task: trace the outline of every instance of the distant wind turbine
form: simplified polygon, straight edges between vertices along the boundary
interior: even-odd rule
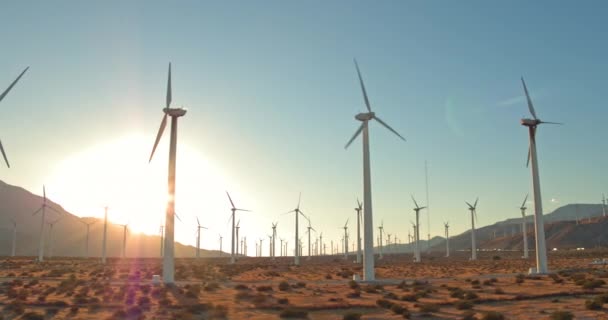
[[[446,257],[449,257],[450,255],[449,238],[449,222],[445,222],[444,225],[445,230],[446,244]]]
[[[606,217],[606,199],[604,194],[602,194],[602,207],[603,217]]]
[[[220,258],[223,254],[222,248],[223,238],[221,234],[219,234],[219,235],[219,242],[220,246],[219,250],[220,248],[219,252]]]
[[[48,257],[51,258],[53,257],[53,241],[52,234],[54,225],[60,221],[61,219],[62,218],[57,218],[56,220],[49,222],[46,223],[49,225],[49,250]]]
[[[4,98],[11,90],[20,79],[26,72],[29,68],[29,66],[22,71],[22,72],[9,86],[0,96],[0,103]],[[0,150],[4,159],[5,162],[8,168],[10,168],[10,165],[3,147],[1,141],[0,142]]]
[[[361,249],[361,238],[360,231],[361,213],[362,209],[363,211],[362,204],[357,198],[357,205],[358,205],[355,209],[357,216],[357,241],[356,239],[357,245],[357,250],[356,261],[357,263],[361,263],[362,254]]]
[[[273,258],[273,261],[276,254],[276,237],[277,235],[276,230],[278,223],[279,222],[274,222],[276,223],[272,223],[272,244],[271,254]]]
[[[294,258],[294,263],[296,266],[300,265],[300,259],[301,251],[300,247],[299,230],[299,216],[302,215],[305,219],[309,219],[306,216],[300,209],[301,193],[300,194],[298,200],[298,204],[296,208],[284,214],[293,213],[295,213],[295,238],[294,243],[295,241]]]
[[[118,225],[122,227],[123,227],[123,240],[122,247],[121,256],[123,259],[126,258],[126,246],[128,227],[128,223],[123,225]]]
[[[236,257],[235,254],[235,248],[237,251],[237,256],[238,254],[238,230],[239,226],[234,224],[236,223],[235,219],[236,219],[235,215],[237,211],[248,212],[250,212],[250,210],[236,208],[236,207],[228,192],[229,191],[226,191],[229,201],[232,207],[231,208],[231,215],[229,219],[230,220],[232,220],[232,230],[231,253],[231,258],[230,263],[234,265]],[[240,224],[240,219],[239,222]],[[236,231],[236,236],[235,234]]]
[[[205,227],[200,225],[200,221],[199,221],[198,217],[196,217],[197,223],[197,244],[196,257],[199,258],[200,258],[200,245],[201,233],[201,229],[209,229]]]
[[[171,116],[170,141],[168,178],[168,198],[166,210],[165,229],[166,235],[165,237],[163,263],[162,269],[163,273],[163,282],[166,284],[174,284],[174,257],[175,259],[174,244],[175,192],[176,162],[178,118],[186,115],[186,110],[182,108],[171,108],[172,97],[171,78],[171,63],[169,63],[166,102],[166,106],[163,110],[164,114],[161,123],[149,160],[151,162],[155,151],[162,136],[167,123],[167,118]]]
[[[348,225],[349,219],[347,219],[344,226],[343,225],[344,233],[344,259],[347,259],[348,257],[348,242],[349,244],[348,237]]]
[[[383,221],[382,221],[380,226],[378,227],[380,235],[379,236],[379,258],[382,259],[383,257],[383,233],[384,229],[383,225]],[[367,215],[364,215],[364,220],[366,216],[367,218]],[[367,248],[364,248],[364,250],[367,250]]]
[[[308,232],[308,260],[312,259],[311,258],[311,230],[315,232],[317,231],[311,226],[311,224],[310,219],[307,219],[308,221],[307,234]]]
[[[383,126],[403,140],[406,141],[401,135],[382,120],[372,111],[359,68],[355,59],[355,65],[357,72],[366,107],[368,112],[364,113],[359,113],[354,117],[362,123],[345,147],[346,149],[350,145],[361,132],[363,132],[363,165],[364,213],[364,244],[363,277],[365,281],[371,281],[375,280],[374,260],[373,229],[372,199],[371,188],[371,171],[369,145],[369,132],[368,121],[375,120]]]
[[[44,227],[46,223],[46,207],[59,214],[62,213],[47,204],[47,200],[45,187],[43,184],[43,202],[40,208],[35,211],[32,215],[36,215],[39,212],[41,212],[41,225],[39,233],[39,239],[38,258],[38,262],[44,261]]]
[[[546,248],[542,204],[540,185],[536,145],[536,136],[537,126],[544,123],[549,124],[562,124],[560,123],[541,121],[537,117],[523,77],[522,76],[521,80],[526,97],[529,111],[534,119],[521,119],[521,125],[528,127],[529,131],[529,142],[528,163],[532,163],[531,169],[535,212],[535,231],[536,253],[536,258],[537,266],[535,271],[540,274],[544,274],[548,273]]]
[[[471,231],[471,260],[475,260],[477,259],[477,255],[475,231],[475,221],[477,218],[476,212],[476,208],[478,201],[478,197],[473,205],[469,204],[471,203],[465,202],[468,206],[471,213],[471,222],[472,226]]]
[[[80,222],[85,225],[86,229],[85,248],[85,257],[87,258],[91,257],[89,255],[89,241],[90,229],[90,225],[91,225],[97,222],[97,220],[93,220],[89,222],[87,222],[83,220],[77,220]]]
[[[527,194],[520,208],[521,213],[522,217],[522,223],[523,243],[523,258],[526,259],[528,258],[528,253],[527,232],[526,211],[526,206],[525,206],[528,196]]]
[[[419,232],[420,232],[419,218],[419,214],[421,210],[425,209],[427,207],[420,207],[412,195],[411,197],[415,205],[414,211],[416,216],[416,232],[414,236],[415,236],[415,262],[421,262],[421,257],[420,238]]]

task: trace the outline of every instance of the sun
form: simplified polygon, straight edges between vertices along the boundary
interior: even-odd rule
[[[56,167],[51,176],[46,182],[49,198],[60,204],[68,211],[78,216],[102,217],[105,205],[109,207],[109,219],[112,223],[123,224],[128,223],[130,231],[151,234],[158,234],[159,226],[163,224],[168,196],[167,192],[168,142],[163,140],[159,145],[152,163],[147,163],[153,140],[141,134],[132,134],[113,141],[104,142],[67,157]],[[176,220],[176,241],[193,245],[196,220],[197,216],[206,227],[214,231],[213,237],[210,233],[203,237],[203,247],[215,248],[217,234],[226,231],[226,216],[216,214],[226,210],[225,191],[230,184],[227,175],[222,173],[220,168],[209,163],[202,153],[183,143],[179,143],[177,155],[176,212],[180,220]]]

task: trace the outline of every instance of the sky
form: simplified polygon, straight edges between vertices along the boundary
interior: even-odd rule
[[[167,131],[150,165],[148,159],[164,108],[168,62],[173,63],[173,106],[185,106],[189,112],[179,120],[177,187],[177,241],[194,244],[195,216],[209,229],[203,231],[202,248],[217,249],[220,234],[229,239],[229,203],[224,191],[229,190],[237,206],[254,211],[240,214],[241,232],[249,241],[270,235],[272,221],[278,221],[277,234],[293,245],[294,215],[282,215],[296,206],[301,191],[301,207],[326,241],[340,239],[347,218],[354,238],[356,199],[362,197],[362,149],[360,137],[345,151],[344,146],[360,124],[353,116],[365,109],[352,58],[359,62],[373,111],[407,139],[405,143],[376,123],[370,123],[374,226],[384,221],[385,230],[405,242],[414,213],[410,194],[426,205],[424,161],[428,161],[430,228],[426,211],[422,213],[422,234],[443,235],[443,222],[450,221],[452,235],[470,228],[466,203],[479,197],[478,216],[480,226],[520,215],[517,208],[531,188],[530,170],[525,167],[528,142],[527,129],[519,124],[521,117],[529,117],[519,77],[524,76],[540,119],[566,123],[562,126],[542,125],[537,136],[543,204],[546,213],[568,203],[600,203],[608,176],[602,169],[607,154],[604,140],[608,44],[605,40],[608,5],[605,1],[566,2],[538,1],[478,2],[423,1],[257,1],[100,1],[19,1],[5,4],[0,12],[0,89],[7,87],[26,65],[31,68],[0,105],[0,135],[12,168],[0,167],[0,179],[41,195],[44,183],[49,197],[78,216],[100,216],[107,204],[115,223],[130,223],[135,231],[155,233],[164,214],[169,136]]]

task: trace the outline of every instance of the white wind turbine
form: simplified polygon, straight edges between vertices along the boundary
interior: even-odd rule
[[[472,226],[471,231],[471,260],[476,260],[477,258],[476,240],[475,235],[475,221],[477,218],[476,212],[476,208],[478,201],[478,197],[473,205],[469,204],[471,203],[465,202],[468,206],[471,213],[471,222]]]
[[[522,218],[522,223],[523,243],[523,258],[526,259],[529,257],[528,253],[527,232],[526,210],[527,209],[525,205],[528,197],[528,195],[526,195],[526,196],[520,208],[519,208],[521,212]]]
[[[271,256],[273,257],[273,261],[276,254],[276,237],[277,235],[276,230],[278,223],[279,222],[274,222],[276,223],[272,223],[272,241],[271,245],[272,247],[271,252]]]
[[[196,217],[197,223],[198,224],[197,229],[197,244],[196,257],[199,258],[200,258],[200,245],[201,233],[201,229],[209,229],[205,227],[200,225],[200,221],[199,221],[198,217]]]
[[[446,257],[449,257],[450,253],[449,242],[449,222],[445,222],[444,225],[445,230],[446,244]]]
[[[240,221],[240,219],[236,225],[235,226],[236,221],[234,220],[236,219],[235,215],[237,211],[250,212],[250,210],[236,208],[228,192],[229,191],[226,191],[229,201],[232,207],[231,208],[231,215],[228,221],[232,220],[232,230],[231,253],[231,258],[230,263],[234,265],[236,257],[235,254],[235,250],[236,248],[236,253],[238,256],[238,232]],[[236,236],[235,234],[236,231]]]
[[[171,62],[169,64],[166,101],[166,105],[163,111],[164,115],[148,162],[151,162],[155,151],[162,136],[167,123],[167,118],[171,116],[170,139],[169,161],[168,176],[168,198],[166,210],[164,248],[163,264],[162,268],[163,272],[163,282],[166,284],[174,284],[174,260],[175,256],[174,247],[175,200],[176,160],[178,118],[186,114],[186,109],[180,108],[171,108],[172,97],[171,78]]]
[[[280,238],[279,241],[280,239],[280,256],[283,256],[284,249],[283,245],[284,239]]]
[[[126,256],[126,247],[128,223],[127,224],[121,225],[117,225],[123,227],[123,241],[122,246],[121,257],[124,259]]]
[[[62,213],[47,204],[47,200],[45,188],[43,184],[43,202],[40,208],[35,211],[32,215],[35,215],[39,212],[41,212],[41,225],[39,235],[38,259],[38,262],[42,262],[44,259],[44,227],[46,223],[46,207],[59,214]]]
[[[90,229],[90,225],[91,225],[97,222],[97,220],[93,220],[89,222],[87,222],[83,220],[77,220],[80,222],[85,225],[86,229],[85,248],[85,257],[87,258],[91,257],[89,255],[89,241]]]
[[[320,248],[321,252],[320,250],[320,255],[325,255],[323,241],[322,243],[323,236],[322,238],[323,233],[321,232],[319,236],[319,241],[321,249]]]
[[[273,236],[271,235],[267,235],[269,239],[268,238],[269,242],[269,257],[272,257],[273,247]]]
[[[411,197],[415,205],[414,211],[416,216],[416,231],[414,237],[415,235],[415,262],[421,262],[421,250],[419,242],[420,242],[420,238],[419,233],[420,229],[419,220],[419,212],[427,207],[420,207],[417,203],[412,194]]]
[[[301,251],[300,247],[299,230],[299,216],[301,215],[306,219],[308,219],[305,215],[300,209],[301,193],[300,194],[298,200],[298,204],[296,208],[284,214],[295,213],[295,238],[294,243],[295,241],[294,258],[294,263],[297,267],[300,263],[300,257]]]
[[[533,119],[521,119],[521,124],[529,128],[529,145],[528,162],[532,163],[531,169],[533,189],[535,213],[535,231],[536,253],[536,258],[537,266],[535,272],[541,274],[548,274],[544,226],[541,194],[536,145],[536,134],[537,126],[544,123],[551,124],[562,124],[560,123],[541,121],[537,117],[523,77],[521,79],[527,100],[528,107]]]
[[[602,194],[602,207],[603,217],[606,217],[606,199],[604,194]]]
[[[29,66],[22,71],[22,72],[9,86],[0,96],[0,103],[4,98],[11,90],[14,86],[20,79],[25,73],[29,68]],[[10,168],[10,165],[3,147],[1,141],[0,142],[0,151],[8,168]]]
[[[383,220],[381,223],[381,226],[378,227],[380,235],[378,240],[379,244],[379,258],[382,259],[383,257],[383,233],[384,229],[383,224]],[[364,220],[365,218],[368,215],[364,215]],[[364,251],[368,249],[364,248]]]
[[[410,220],[410,222],[413,228],[414,234],[412,237],[414,240],[415,242],[416,236],[418,233],[418,229],[416,225],[413,221]],[[414,259],[416,262],[417,258],[417,251],[415,248],[414,253]]]
[[[49,250],[48,257],[51,258],[53,257],[53,241],[52,234],[54,225],[60,221],[62,219],[60,218],[57,219],[51,222],[47,222],[47,223],[49,226]]]
[[[307,219],[308,221],[307,234],[308,232],[308,260],[312,259],[311,258],[311,230],[315,232],[317,232],[311,225],[310,219]]]
[[[354,60],[361,88],[368,113],[359,113],[354,117],[363,123],[361,125],[345,146],[346,149],[362,131],[363,133],[363,163],[364,215],[364,258],[363,262],[364,280],[369,281],[375,280],[374,260],[373,229],[372,199],[371,190],[371,171],[369,145],[369,131],[368,122],[375,119],[379,123],[405,141],[403,137],[387,124],[372,112],[368,97],[365,88],[357,62]]]
[[[361,216],[362,206],[362,202],[361,204],[358,198],[357,201],[358,206],[355,209],[357,216],[357,250],[356,261],[357,263],[361,263],[361,258],[362,254],[361,249],[361,243],[360,228]]]
[[[344,258],[347,259],[348,257],[348,225],[349,219],[347,219],[344,226],[343,225],[344,233]]]
[[[223,254],[222,249],[223,238],[221,234],[219,234],[219,242],[220,246],[219,248],[219,252],[220,258]]]

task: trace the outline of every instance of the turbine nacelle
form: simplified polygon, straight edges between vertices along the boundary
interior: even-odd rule
[[[355,116],[355,120],[356,119],[360,121],[367,121],[371,120],[375,117],[375,113],[373,112],[369,112],[367,113],[360,113]]]
[[[534,127],[535,127],[540,124],[543,123],[541,120],[535,119],[521,119],[521,123],[523,126]]]
[[[164,108],[163,111],[166,114],[172,117],[180,117],[185,115],[187,111],[186,109],[182,108]]]

